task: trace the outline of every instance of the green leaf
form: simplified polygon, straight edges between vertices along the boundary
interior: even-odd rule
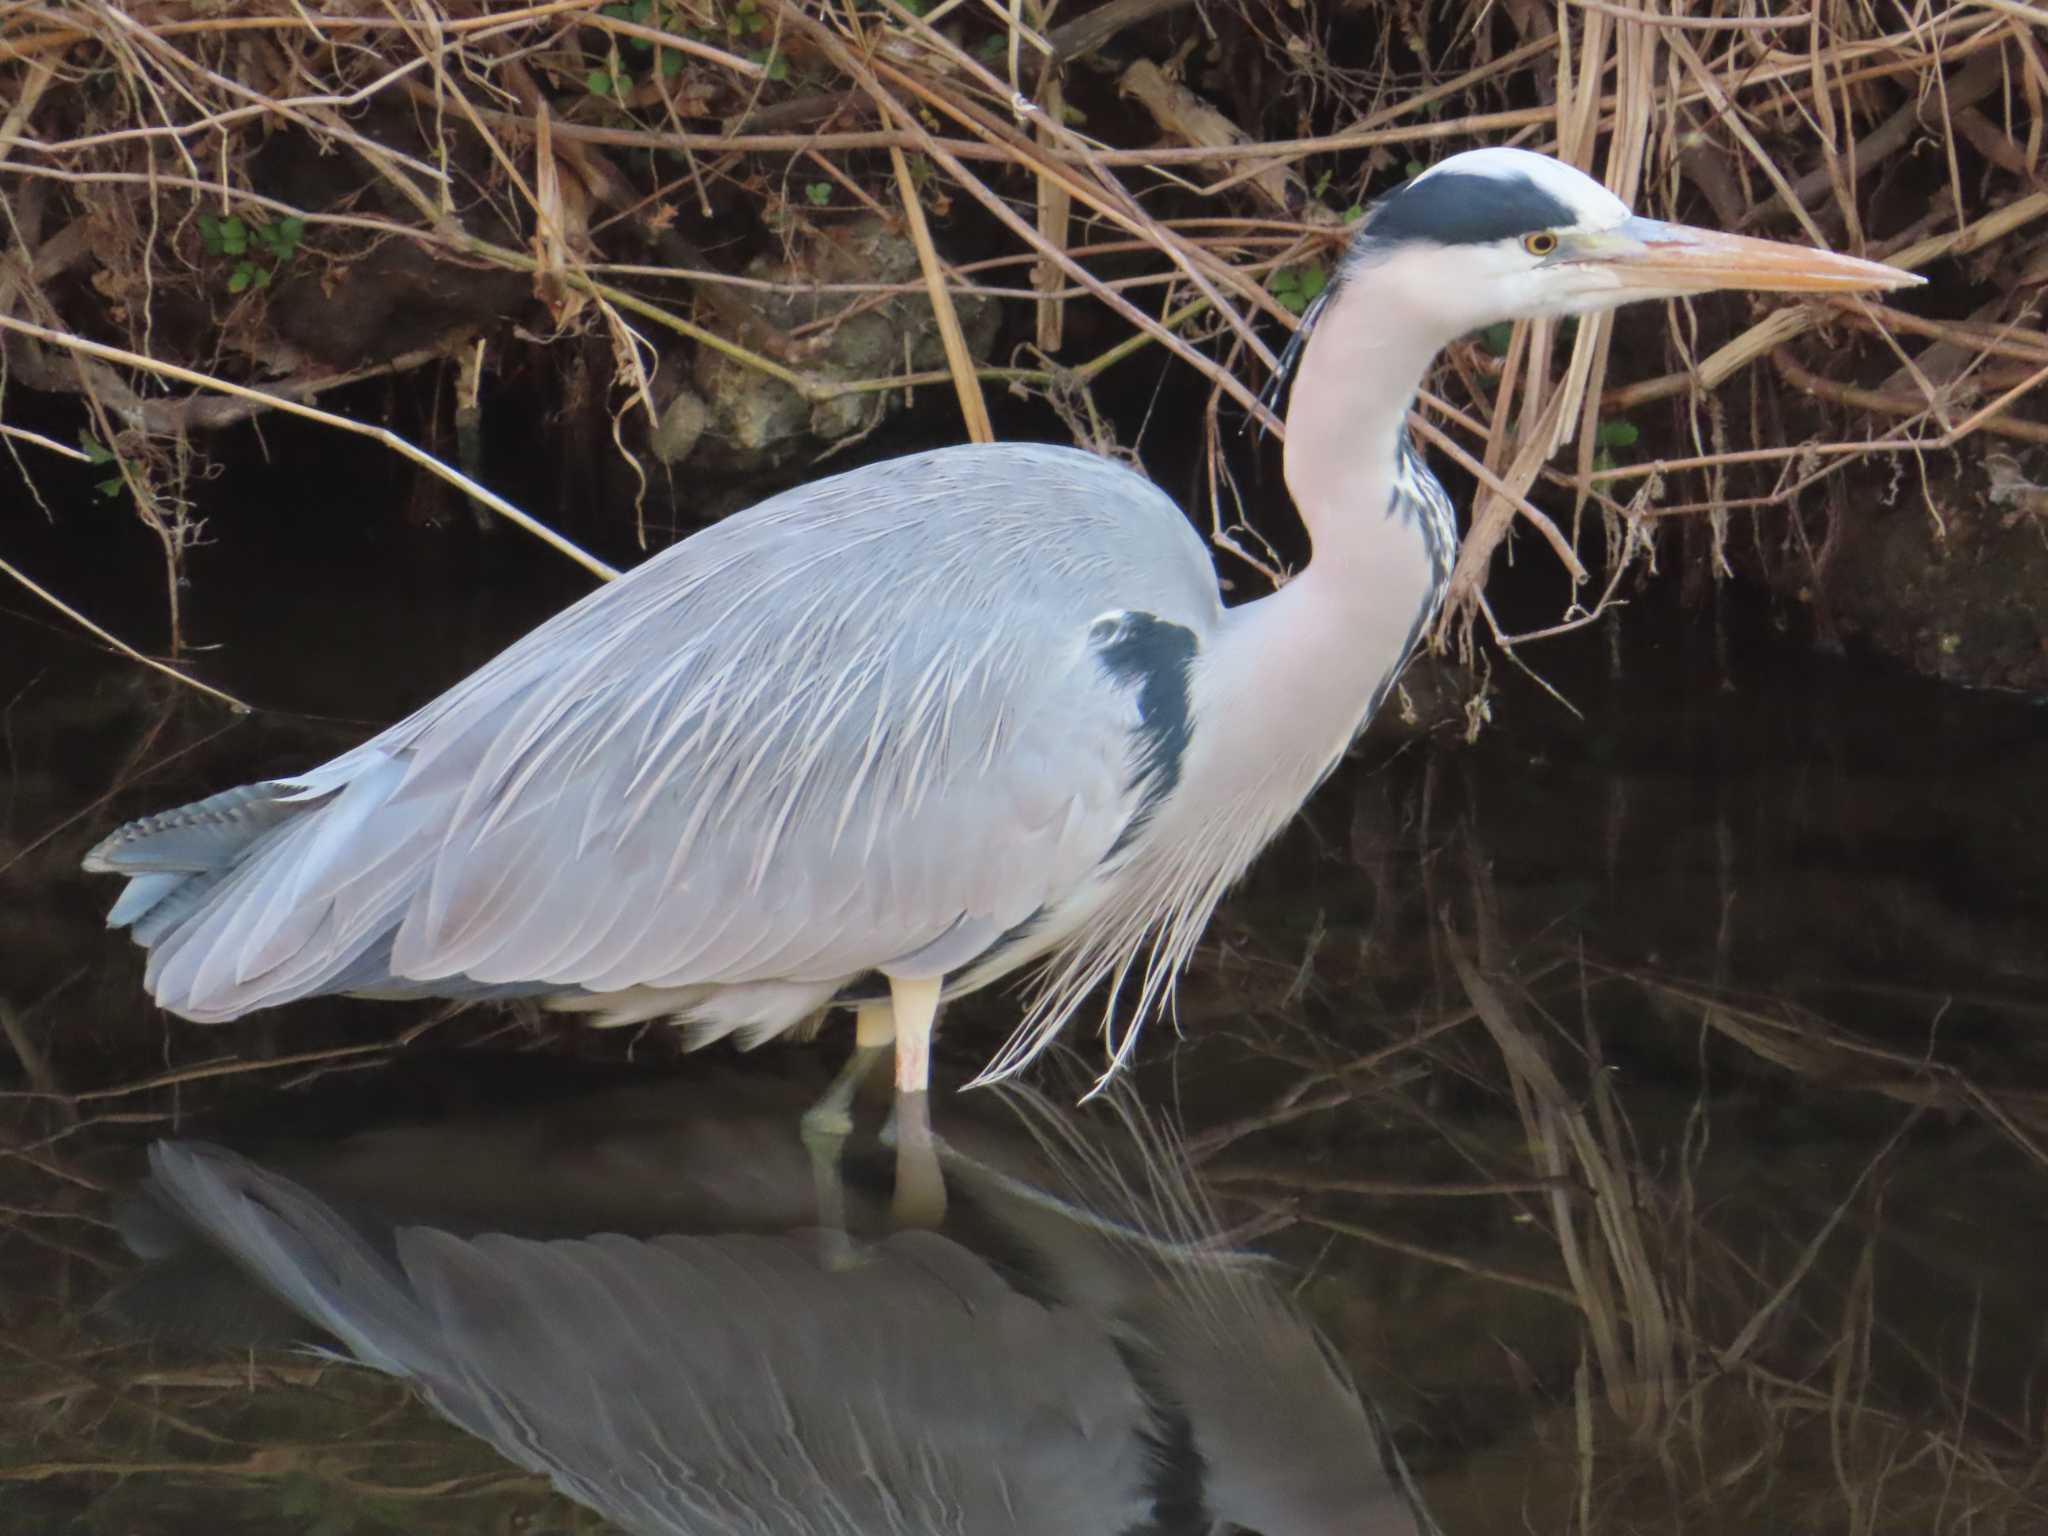
[[[280,242],[288,249],[296,247],[302,239],[306,226],[306,220],[302,217],[294,215],[281,219],[276,227]]]
[[[789,76],[789,67],[787,57],[777,52],[769,55],[765,67],[765,75],[768,80],[778,82],[787,80]]]
[[[985,38],[977,48],[978,55],[984,62],[994,62],[1004,57],[1007,51],[1007,38],[1005,34],[995,33]]]
[[[226,285],[229,293],[236,294],[245,291],[254,282],[257,269],[253,263],[245,261],[238,265],[231,274]]]
[[[1327,274],[1320,264],[1277,269],[1267,277],[1266,287],[1280,305],[1295,315],[1302,314],[1327,285]]]
[[[239,256],[248,252],[249,228],[240,217],[230,217],[219,224],[222,254]]]
[[[78,443],[90,463],[98,465],[114,462],[116,455],[91,432],[85,428],[78,431]]]
[[[222,222],[217,216],[207,213],[202,213],[197,217],[204,247],[211,254],[218,255],[222,253]]]
[[[662,78],[672,79],[681,73],[684,62],[683,55],[678,51],[671,49],[660,49],[657,55],[657,66]]]
[[[1411,179],[1421,174],[1427,168],[1422,161],[1411,159],[1406,163],[1405,172],[1406,176]]]
[[[830,202],[832,191],[832,184],[823,180],[806,184],[805,195],[811,206],[822,207]]]
[[[609,97],[615,94],[613,77],[608,71],[600,68],[592,68],[586,76],[586,88],[590,94],[603,97]]]
[[[1487,351],[1496,357],[1505,357],[1509,348],[1513,332],[1513,322],[1502,321],[1485,327],[1479,334],[1481,343]]]
[[[117,475],[99,481],[96,486],[97,493],[103,497],[110,498],[119,494],[125,487],[125,481],[121,476]]]
[[[1636,424],[1625,419],[1602,420],[1596,428],[1595,439],[1597,445],[1607,449],[1632,447],[1639,441],[1640,431]]]

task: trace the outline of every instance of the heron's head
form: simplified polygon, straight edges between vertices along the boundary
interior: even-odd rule
[[[1491,147],[1453,155],[1377,202],[1361,222],[1342,264],[1339,285],[1433,330],[1442,341],[1502,320],[1585,313],[1640,300],[1733,289],[1797,292],[1850,292],[1906,286],[1922,280],[1897,268],[1801,246],[1726,234],[1640,217],[1592,178],[1556,160],[1517,148]]]

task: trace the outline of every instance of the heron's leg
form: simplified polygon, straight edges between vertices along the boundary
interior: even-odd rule
[[[946,1205],[943,1177],[931,1133],[929,1115],[929,1046],[942,989],[940,978],[906,980],[892,977],[890,981],[895,1044],[895,1109],[896,1173],[892,1206],[892,1224],[898,1228],[912,1227],[935,1228],[943,1221]]]
[[[826,1264],[835,1269],[849,1267],[856,1259],[846,1231],[844,1186],[841,1174],[841,1154],[853,1127],[852,1109],[859,1091],[895,1037],[891,1004],[881,1001],[859,1005],[856,1014],[856,1043],[850,1058],[823,1095],[802,1117],[801,1134],[811,1164],[819,1229],[823,1235]]]

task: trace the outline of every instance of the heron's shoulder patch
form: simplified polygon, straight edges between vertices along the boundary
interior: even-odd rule
[[[1088,627],[1088,644],[1105,670],[1120,682],[1136,682],[1142,689],[1155,683],[1185,689],[1186,673],[1200,647],[1192,629],[1141,610],[1116,610],[1097,617]]]
[[[1189,673],[1200,646],[1193,630],[1144,611],[1120,610],[1097,617],[1088,628],[1088,644],[1098,664],[1114,682],[1135,689],[1138,720],[1134,733],[1137,747],[1135,776],[1131,787],[1140,798],[1136,812],[1117,843],[1118,850],[1128,842],[1163,797],[1179,784],[1186,751],[1193,734]]]

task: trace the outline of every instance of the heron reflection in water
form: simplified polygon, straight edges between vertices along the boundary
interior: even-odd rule
[[[1449,500],[1406,437],[1404,419],[1433,356],[1456,337],[1502,319],[1575,314],[1718,288],[1850,293],[1919,281],[1876,262],[1642,219],[1591,178],[1541,155],[1494,147],[1452,156],[1378,202],[1361,221],[1331,285],[1303,319],[1286,422],[1285,480],[1314,548],[1312,560],[1275,594],[1225,610],[1205,546],[1172,500],[1134,471],[1073,449],[1027,444],[963,445],[881,462],[786,492],[679,543],[551,620],[406,720],[331,763],[128,824],[93,850],[87,867],[130,877],[109,918],[149,950],[146,984],[166,1009],[209,1022],[312,995],[534,997],[611,1022],[677,1018],[692,1045],[728,1036],[754,1045],[843,1005],[859,1010],[854,1072],[893,1043],[898,1093],[921,1097],[939,1002],[1035,964],[1038,982],[1020,1027],[985,1076],[1004,1076],[1039,1052],[1101,983],[1130,994],[1115,1061],[1184,965],[1220,896],[1291,817],[1373,713],[1444,595],[1456,536]],[[813,1117],[827,1129],[844,1124],[844,1090]]]
[[[152,1202],[127,1213],[131,1242],[163,1261],[135,1287],[139,1302],[195,1307],[205,1288],[174,1272],[220,1250],[350,1357],[411,1382],[441,1414],[631,1533],[975,1533],[1255,1532],[1403,1536],[1432,1529],[1370,1409],[1267,1262],[1230,1248],[1175,1143],[1124,1106],[1080,1117],[1016,1090],[954,1099],[940,1122],[952,1201],[942,1230],[889,1231],[886,1154],[854,1137],[847,1200],[858,1261],[836,1262],[832,1233],[819,1230],[809,1164],[788,1123],[810,1090],[719,1078],[605,1095],[572,1122],[529,1115],[373,1135],[316,1156],[297,1181],[215,1148],[167,1142],[153,1153]],[[531,1187],[508,1187],[503,1167],[534,1168]],[[213,1319],[249,1315],[237,1304],[206,1308]],[[435,1170],[468,1188],[436,1191]]]

